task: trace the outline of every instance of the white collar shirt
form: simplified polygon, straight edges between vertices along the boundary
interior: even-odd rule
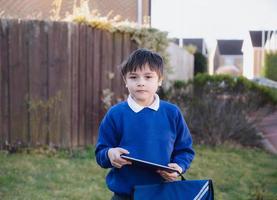
[[[154,97],[154,101],[151,105],[147,106],[142,106],[135,102],[135,101],[131,96],[131,95],[128,96],[127,101],[128,104],[131,109],[136,113],[140,112],[142,109],[146,108],[146,107],[156,111],[159,109],[160,101],[160,99],[158,95],[156,93]]]

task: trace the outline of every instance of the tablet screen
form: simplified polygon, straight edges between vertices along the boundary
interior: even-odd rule
[[[137,165],[143,167],[151,168],[155,170],[164,170],[170,172],[175,172],[179,173],[178,170],[175,169],[164,165],[156,164],[158,163],[149,162],[144,160],[138,159],[131,157],[130,157],[126,155],[121,155],[122,158],[132,162],[132,164]]]

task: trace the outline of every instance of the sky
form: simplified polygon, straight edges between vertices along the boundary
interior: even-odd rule
[[[210,49],[215,43],[216,39],[244,39],[249,30],[277,30],[277,0],[152,0],[151,15],[151,26],[168,32],[169,37],[188,38],[204,38],[208,46]]]

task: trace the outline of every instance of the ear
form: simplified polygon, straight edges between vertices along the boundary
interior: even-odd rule
[[[126,85],[127,85],[127,83],[125,77],[123,77],[123,80]]]
[[[128,87],[127,84],[125,77],[123,77],[123,81],[124,81],[126,89]]]
[[[159,86],[163,85],[162,84],[163,78],[162,76],[159,80],[158,85]]]

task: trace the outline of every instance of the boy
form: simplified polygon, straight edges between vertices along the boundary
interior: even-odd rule
[[[139,185],[160,183],[164,181],[174,181],[179,175],[175,172],[171,173],[161,170],[154,172],[151,170],[131,165],[131,162],[120,157],[121,154],[128,154],[132,157],[168,166],[177,169],[180,173],[184,173],[189,167],[194,157],[194,151],[192,147],[192,139],[190,133],[179,109],[177,106],[159,99],[159,97],[156,93],[162,82],[163,72],[163,59],[158,54],[146,49],[138,49],[132,53],[122,67],[121,71],[129,93],[127,101],[122,102],[110,108],[101,122],[99,129],[99,136],[95,151],[97,162],[102,168],[112,168],[106,178],[106,181],[109,189],[114,192],[113,200],[126,200],[131,199],[132,190],[135,185]]]

